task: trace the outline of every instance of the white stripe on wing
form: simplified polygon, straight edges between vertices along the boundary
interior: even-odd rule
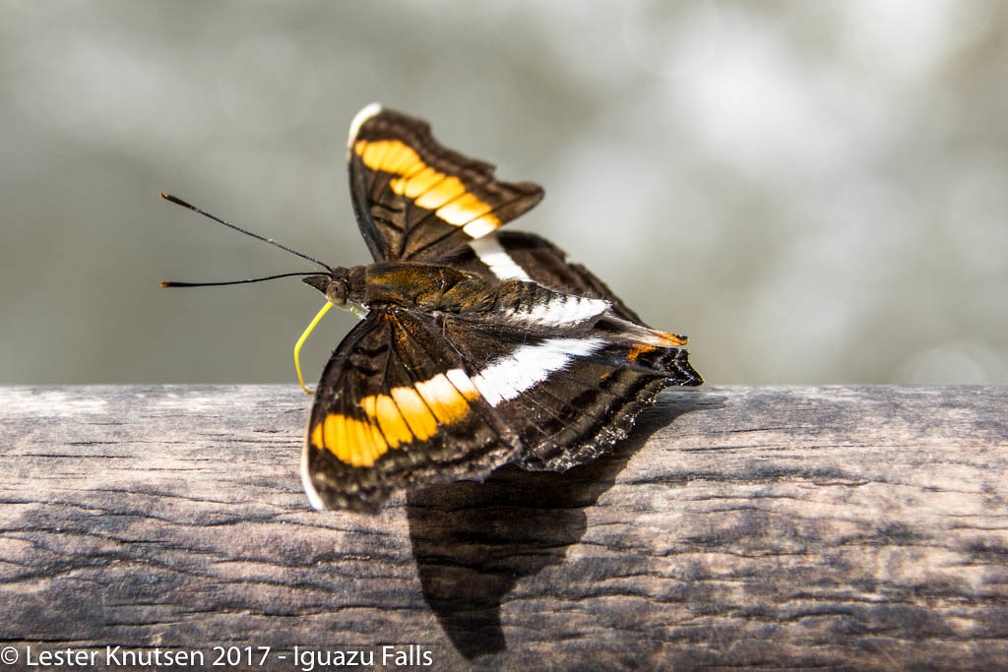
[[[471,377],[472,382],[490,405],[495,406],[518,397],[522,393],[543,382],[553,373],[566,367],[574,358],[588,356],[602,348],[606,342],[602,339],[573,339],[555,338],[533,345],[522,345],[509,355],[502,356],[490,362],[482,371]]]

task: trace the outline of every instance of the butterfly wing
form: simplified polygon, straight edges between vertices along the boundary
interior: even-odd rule
[[[603,299],[611,303],[613,313],[628,321],[643,325],[643,320],[612,292],[606,284],[581,264],[570,263],[565,252],[549,241],[535,234],[516,231],[498,231],[472,241],[456,249],[442,262],[457,269],[495,276],[500,280],[517,280],[530,281],[557,291],[584,297]]]
[[[544,195],[540,186],[530,183],[509,183],[495,180],[493,165],[468,158],[436,143],[426,122],[374,105],[363,108],[352,123],[348,145],[348,158],[351,194],[358,224],[375,261],[434,261],[455,247],[487,234],[534,207]]]
[[[395,489],[480,477],[514,457],[519,445],[515,433],[502,423],[464,371],[460,358],[440,336],[440,326],[427,316],[373,310],[348,335],[333,354],[322,375],[310,417],[302,463],[302,479],[310,500],[316,508],[342,508],[374,512]]]
[[[516,461],[525,468],[562,471],[592,459],[626,436],[637,414],[650,403],[659,390],[670,385],[695,385],[701,382],[674,336],[637,326],[607,312],[595,320],[539,328],[524,321],[527,315],[507,313],[475,320],[458,315],[430,316],[412,312],[372,310],[338,347],[324,371],[310,417],[302,466],[305,489],[314,507],[374,511],[397,489],[482,477],[507,462]],[[542,309],[531,305],[529,315]]]
[[[649,405],[659,390],[671,385],[699,385],[703,381],[691,365],[678,337],[637,326],[607,312],[596,323],[552,324],[546,329],[530,330],[521,325],[507,323],[504,316],[481,322],[456,317],[444,320],[443,333],[459,352],[465,371],[485,401],[497,413],[502,424],[512,428],[523,446],[517,460],[524,468],[562,471],[590,460],[627,436],[638,413]]]

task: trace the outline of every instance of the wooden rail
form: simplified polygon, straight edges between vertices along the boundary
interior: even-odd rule
[[[131,387],[0,387],[0,669],[22,669],[38,657],[83,654],[98,668],[143,663],[146,654],[188,669],[328,669],[355,656],[365,669],[599,669],[734,667],[886,669],[1007,669],[1008,652],[1008,387],[712,387],[665,392],[615,454],[561,476],[501,469],[483,484],[461,483],[397,497],[379,516],[311,511],[301,489],[297,469],[308,400],[291,386]]]

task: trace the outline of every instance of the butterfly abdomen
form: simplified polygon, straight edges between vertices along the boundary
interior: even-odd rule
[[[612,307],[610,302],[603,299],[586,297],[550,289],[534,282],[511,279],[501,282],[495,293],[494,315],[498,319],[506,321],[515,326],[521,326],[533,329],[554,329],[562,327],[572,328],[582,326],[589,326]]]

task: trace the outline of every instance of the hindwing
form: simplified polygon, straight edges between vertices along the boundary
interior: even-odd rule
[[[585,462],[603,452],[627,435],[637,414],[651,402],[658,391],[670,385],[698,386],[703,380],[690,364],[677,336],[646,329],[630,332],[621,318],[606,316],[594,323],[553,329],[551,335],[530,336],[528,330],[499,322],[485,323],[456,318],[444,320],[443,333],[461,356],[465,370],[487,404],[498,414],[501,424],[510,427],[520,438],[521,451],[515,460],[524,468],[562,471]]]
[[[510,460],[528,469],[564,470],[595,457],[626,436],[638,412],[666,385],[699,385],[700,378],[688,363],[686,351],[672,345],[645,344],[619,333],[587,325],[557,329],[553,335],[530,336],[528,331],[505,321],[475,321],[457,316],[432,317],[401,312],[372,311],[342,342],[324,371],[309,422],[301,474],[314,507],[375,511],[395,489],[481,477]]]
[[[613,313],[640,326],[644,324],[640,317],[612,292],[606,284],[583,265],[569,262],[566,253],[550,241],[535,234],[517,231],[500,231],[475,240],[455,250],[443,263],[457,269],[492,275],[501,280],[516,280],[529,281],[557,291],[579,296],[603,299],[611,304]]]

